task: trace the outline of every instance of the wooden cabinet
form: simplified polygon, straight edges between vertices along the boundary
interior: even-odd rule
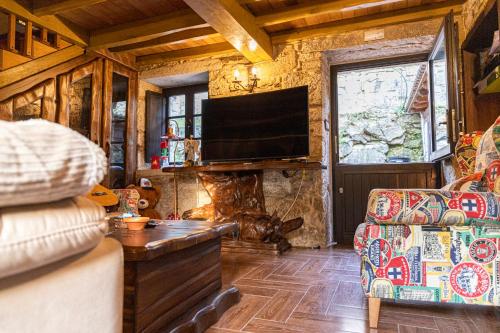
[[[110,60],[105,60],[104,67],[104,78],[103,82],[104,86],[103,105],[103,136],[102,145],[109,159],[109,167],[108,174],[104,182],[105,186],[112,188],[122,188],[134,182],[134,174],[137,163],[137,133],[136,116],[138,84],[138,73]]]
[[[0,120],[14,121],[35,118],[42,118],[51,121],[56,121],[77,131],[102,147],[109,159],[109,170],[103,184],[112,188],[122,188],[134,182],[134,175],[137,163],[137,134],[136,117],[138,85],[138,73],[131,69],[114,61],[99,56],[95,56],[88,60],[82,61],[76,65],[69,67],[63,64],[59,66],[62,70],[58,72],[53,68],[29,78],[16,83],[15,86],[21,86],[26,90],[19,93],[7,86],[1,89],[10,93],[8,98],[0,101]],[[31,81],[38,82],[42,82],[32,86]],[[86,59],[87,55],[81,58]]]

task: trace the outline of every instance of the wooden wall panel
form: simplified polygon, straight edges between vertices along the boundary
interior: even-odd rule
[[[355,231],[358,225],[364,222],[368,200],[368,195],[372,189],[379,188],[395,189],[426,188],[434,188],[439,187],[436,167],[431,163],[410,163],[408,164],[390,164],[368,165],[339,165],[335,167],[335,187],[336,191],[335,196],[335,223],[334,228],[335,240],[341,244],[352,244]]]

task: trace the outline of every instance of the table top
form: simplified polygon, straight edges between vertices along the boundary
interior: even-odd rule
[[[125,261],[148,261],[165,254],[181,250],[206,241],[225,235],[229,235],[238,230],[238,223],[233,223],[215,224],[205,221],[191,221],[181,220],[173,221],[163,220],[160,224],[153,228],[149,228],[139,231],[134,231],[126,229],[118,229],[109,234],[109,237],[115,238],[122,243],[124,253]]]

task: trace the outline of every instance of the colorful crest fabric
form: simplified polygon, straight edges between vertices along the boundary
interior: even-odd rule
[[[444,227],[409,225],[380,225],[366,224],[362,229],[363,246],[359,249],[362,258],[361,275],[362,285],[367,296],[403,300],[493,305],[500,306],[500,226],[458,226]]]
[[[435,190],[393,190],[375,189],[369,194],[366,222],[373,224],[432,225],[445,226],[478,225],[495,225],[500,226],[500,196],[489,192],[466,192]]]
[[[478,149],[476,155],[476,163],[475,172],[483,170],[494,161],[500,159],[500,117],[498,117],[495,123],[485,132],[480,141]]]
[[[458,168],[458,177],[462,177],[467,176],[474,174],[475,170],[476,154],[483,132],[481,131],[477,131],[460,136],[455,148],[455,157]]]

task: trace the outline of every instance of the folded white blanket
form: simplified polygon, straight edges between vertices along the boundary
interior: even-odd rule
[[[28,121],[12,122],[0,121],[0,207],[50,202],[85,194],[96,184],[102,181],[106,171],[107,162],[106,157],[102,149],[77,132],[58,124],[43,120],[37,119]]]
[[[83,252],[92,249],[100,243],[107,232],[108,224],[104,219],[105,215],[105,209],[83,196],[51,203],[5,208],[0,208],[0,278],[24,272]]]

